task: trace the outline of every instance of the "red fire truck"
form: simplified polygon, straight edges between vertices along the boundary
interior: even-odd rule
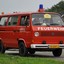
[[[19,13],[5,14],[1,14],[0,17],[0,53],[4,53],[6,51],[4,50],[11,49],[19,49],[19,54],[22,56],[24,56],[28,54],[33,54],[37,51],[52,51],[53,55],[57,57],[61,55],[62,54],[62,50],[64,47],[64,25],[62,20],[59,14],[58,13],[50,12],[44,12],[43,7],[44,6],[40,5],[38,12],[26,13]]]

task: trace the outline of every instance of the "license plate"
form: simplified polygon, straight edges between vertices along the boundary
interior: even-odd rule
[[[59,45],[53,44],[48,46],[50,47],[48,48],[59,48]]]

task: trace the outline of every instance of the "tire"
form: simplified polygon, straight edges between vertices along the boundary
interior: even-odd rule
[[[28,53],[27,48],[26,48],[24,43],[22,42],[20,42],[19,45],[19,55],[22,56],[26,56]]]
[[[35,50],[31,50],[30,48],[29,53],[30,54],[35,54]]]
[[[0,41],[0,53],[5,53],[5,49],[2,43]]]
[[[56,49],[53,51],[53,55],[56,57],[60,57],[62,53],[62,49]]]

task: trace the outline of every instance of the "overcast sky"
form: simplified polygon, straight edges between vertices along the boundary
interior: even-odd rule
[[[11,13],[15,11],[21,12],[19,11],[23,12],[32,11],[37,11],[38,9],[39,4],[43,4],[45,9],[48,8],[49,8],[61,1],[62,0],[0,0],[0,13],[3,12],[8,13],[6,12],[11,12]]]

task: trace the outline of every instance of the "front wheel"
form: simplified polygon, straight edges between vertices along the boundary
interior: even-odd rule
[[[62,52],[62,49],[56,49],[52,52],[55,57],[57,57],[61,56]]]
[[[5,53],[5,49],[2,43],[0,41],[0,53]]]
[[[19,45],[19,52],[20,56],[26,56],[28,53],[27,48],[26,48],[24,43],[22,42],[20,42]]]

